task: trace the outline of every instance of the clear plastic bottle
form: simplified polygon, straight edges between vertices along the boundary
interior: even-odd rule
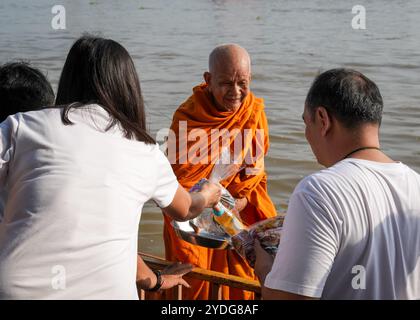
[[[213,211],[214,215],[214,219],[224,230],[228,235],[233,236],[241,232],[242,231],[247,229],[234,213],[230,210],[226,208],[223,204],[219,203],[218,205],[219,207],[219,211],[218,211],[214,209]]]
[[[232,211],[235,205],[235,201],[234,199],[227,189],[220,185],[222,194],[221,199],[217,204],[218,210],[213,209],[213,218],[215,221],[221,228],[226,233],[230,236],[233,236],[244,230],[247,230],[247,227],[243,225],[241,221]],[[190,189],[190,192],[196,192],[201,190],[203,185],[209,181],[207,179],[203,178]]]

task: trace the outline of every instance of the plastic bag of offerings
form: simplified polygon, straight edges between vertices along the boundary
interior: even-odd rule
[[[233,246],[242,257],[247,260],[248,264],[254,268],[256,257],[254,246],[255,239],[258,239],[263,249],[273,256],[277,253],[278,246],[280,242],[283,223],[284,219],[284,215],[278,215],[278,216],[260,221],[248,227],[248,230],[244,230],[231,238],[232,244]]]
[[[239,215],[235,213],[235,200],[226,188],[225,189],[219,182],[235,174],[244,168],[244,167],[234,161],[232,156],[227,148],[222,150],[221,157],[215,165],[208,180],[206,179],[202,179],[191,188],[190,192],[200,191],[203,185],[209,181],[217,184],[221,187],[222,191],[221,199],[217,206],[219,210],[206,210],[198,217],[190,222],[194,229],[198,232],[201,230],[218,235],[225,235],[232,236],[239,233],[247,228],[243,225]]]

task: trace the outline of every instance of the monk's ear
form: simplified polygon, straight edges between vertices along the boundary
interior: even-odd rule
[[[209,86],[211,81],[211,75],[210,73],[206,71],[205,73],[204,71],[203,77],[207,85]]]

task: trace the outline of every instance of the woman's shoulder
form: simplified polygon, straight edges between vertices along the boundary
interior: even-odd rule
[[[47,107],[40,109],[31,111],[21,112],[11,115],[7,118],[19,123],[19,127],[38,125],[47,125],[55,122],[52,122],[48,119],[56,118],[60,118],[60,109],[53,107]]]

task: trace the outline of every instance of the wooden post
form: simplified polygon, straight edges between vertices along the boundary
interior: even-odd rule
[[[140,289],[140,295],[139,299],[141,300],[145,300],[145,291],[146,290]]]
[[[199,268],[195,267],[187,276],[191,278],[211,282],[211,294],[209,298],[213,300],[222,300],[222,287],[225,286],[253,292],[257,293],[255,299],[261,299],[261,287],[258,281],[254,280],[245,279],[237,276],[229,275],[214,271]],[[166,261],[165,259],[148,254],[140,253],[140,254],[147,265],[154,270],[162,270],[167,266],[172,264],[174,262]],[[182,300],[182,286],[180,285],[166,291],[165,296],[173,299]],[[150,299],[162,299],[162,294],[147,292],[139,292],[140,299],[142,299],[143,295],[145,300]]]
[[[182,285],[178,285],[176,289],[176,295],[175,299],[178,300],[182,300],[183,298],[182,293],[182,289],[183,291]]]
[[[216,283],[212,282],[211,285],[211,295],[210,299],[213,300],[222,300],[222,286]]]

